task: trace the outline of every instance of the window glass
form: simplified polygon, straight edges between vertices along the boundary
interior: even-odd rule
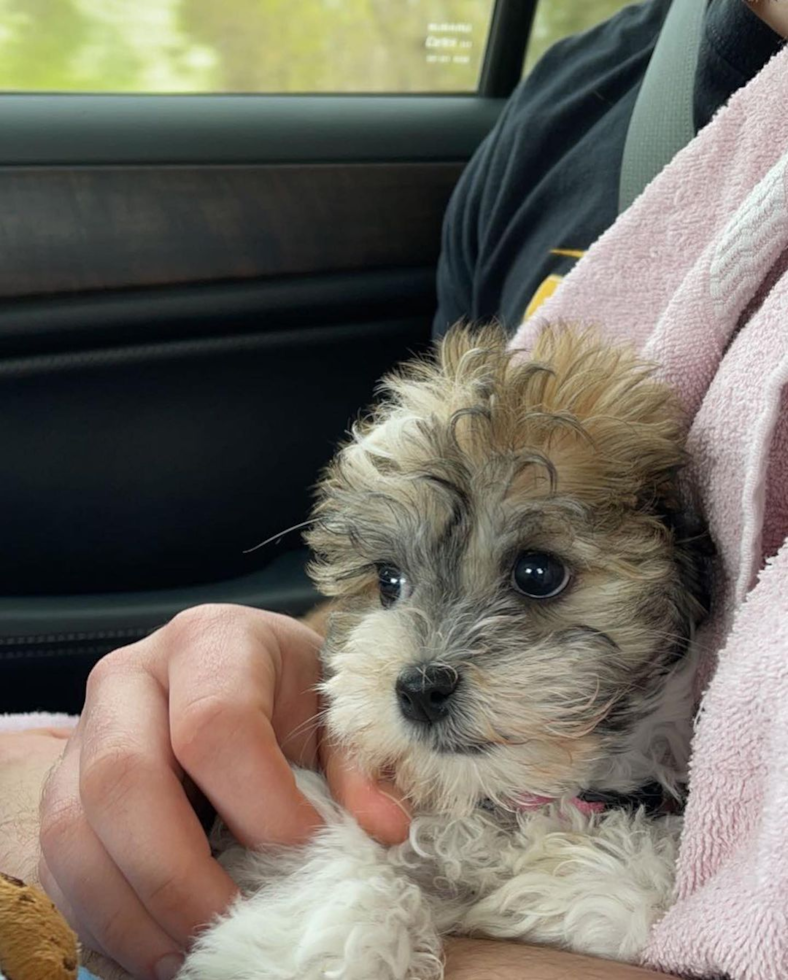
[[[550,46],[562,37],[583,31],[610,17],[632,0],[542,0],[538,5],[526,55],[524,70],[526,74]]]
[[[469,92],[477,88],[494,0],[0,0],[0,90],[13,91],[149,93]]]

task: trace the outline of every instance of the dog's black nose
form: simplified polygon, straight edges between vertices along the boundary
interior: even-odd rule
[[[459,673],[449,666],[430,664],[422,666],[408,668],[399,676],[395,687],[401,713],[408,720],[424,724],[431,725],[439,721],[447,714],[450,700],[459,683]]]

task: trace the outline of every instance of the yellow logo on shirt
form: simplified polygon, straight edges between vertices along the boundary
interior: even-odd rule
[[[536,311],[556,290],[562,281],[564,276],[552,274],[546,277],[539,286],[533,295],[525,311],[525,319],[529,319]]]
[[[524,319],[529,319],[546,300],[551,297],[561,283],[564,277],[555,273],[547,276],[537,288],[526,308]],[[586,253],[580,250],[555,248],[550,250],[550,254],[578,259]]]

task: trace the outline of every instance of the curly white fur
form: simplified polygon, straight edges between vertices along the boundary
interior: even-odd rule
[[[326,817],[327,827],[303,849],[273,848],[254,853],[231,845],[221,859],[246,895],[199,939],[178,980],[436,980],[442,975],[441,936],[450,933],[496,937],[548,944],[612,959],[634,960],[644,944],[650,927],[670,904],[680,818],[658,818],[617,810],[587,817],[570,805],[555,804],[535,813],[477,810],[469,816],[448,821],[432,815],[416,818],[407,843],[387,850],[373,841],[331,801],[323,777],[300,771],[298,785]]]

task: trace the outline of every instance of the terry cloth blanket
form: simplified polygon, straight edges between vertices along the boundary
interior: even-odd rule
[[[72,728],[78,720],[76,716],[43,712],[29,712],[31,713],[7,714],[0,714],[0,733],[40,728]]]
[[[596,326],[605,338],[630,341],[659,364],[662,375],[679,391],[691,421],[689,449],[694,461],[691,473],[719,552],[720,566],[712,616],[697,638],[704,656],[701,677],[705,690],[696,728],[685,829],[680,853],[676,904],[655,927],[643,962],[673,973],[738,980],[788,980],[788,495],[788,49],[783,49],[766,67],[659,176],[584,257],[555,294],[522,326],[512,345],[527,348],[547,322]]]

